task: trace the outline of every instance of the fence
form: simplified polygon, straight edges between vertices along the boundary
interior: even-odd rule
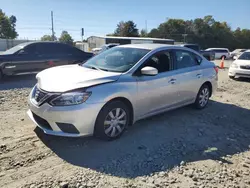
[[[10,48],[12,48],[12,47],[17,45],[21,43],[32,41],[35,41],[33,40],[29,40],[13,39],[0,39],[0,51],[4,51]]]

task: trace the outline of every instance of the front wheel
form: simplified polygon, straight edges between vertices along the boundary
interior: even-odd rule
[[[130,117],[129,108],[123,102],[119,101],[114,101],[105,105],[98,115],[97,120],[95,126],[95,136],[105,140],[112,140],[117,138],[121,136],[130,122]]]
[[[197,109],[202,109],[206,107],[208,103],[209,99],[210,95],[211,97],[211,92],[209,86],[206,84],[202,86],[199,91],[197,95],[196,100],[194,104]]]

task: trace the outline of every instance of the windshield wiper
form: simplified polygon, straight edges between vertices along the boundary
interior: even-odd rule
[[[86,66],[85,67],[97,70],[105,71],[109,71],[109,70],[101,68],[94,66],[88,66],[90,65]]]

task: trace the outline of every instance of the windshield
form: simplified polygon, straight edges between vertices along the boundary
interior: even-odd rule
[[[125,72],[127,71],[137,63],[141,58],[147,54],[150,50],[134,48],[118,47],[114,47],[95,56],[82,65],[85,67],[99,69],[107,71],[116,72]]]
[[[3,52],[2,54],[13,54],[20,50],[21,49],[26,45],[24,44],[20,44],[18,45],[17,45]]]
[[[240,55],[238,59],[243,60],[250,60],[250,52],[244,52],[244,53]]]

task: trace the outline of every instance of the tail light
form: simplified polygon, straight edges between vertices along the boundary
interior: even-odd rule
[[[216,74],[218,74],[218,70],[219,70],[217,66],[214,66],[214,70],[216,71]]]

